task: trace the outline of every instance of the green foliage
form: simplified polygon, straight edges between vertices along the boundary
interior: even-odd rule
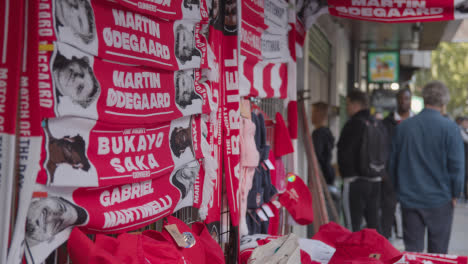
[[[432,52],[432,63],[431,70],[420,70],[415,74],[416,95],[420,94],[422,87],[428,82],[432,80],[438,80],[444,82],[450,90],[451,96],[451,100],[447,108],[448,112],[453,116],[464,115],[468,115],[468,43],[452,43],[442,42],[437,49]]]

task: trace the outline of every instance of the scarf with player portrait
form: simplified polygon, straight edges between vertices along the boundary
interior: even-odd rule
[[[38,60],[39,74],[37,80],[39,84],[40,104],[41,117],[48,118],[72,116],[131,126],[142,124],[159,123],[176,119],[185,116],[203,113],[210,113],[211,91],[210,82],[203,79],[203,70],[197,69],[174,71],[162,70],[145,66],[131,66],[109,61],[90,55],[64,43],[56,42],[49,44],[41,42],[40,48],[54,48],[50,50],[40,50]]]
[[[110,0],[86,0],[73,2],[62,0],[40,0],[39,35],[41,41],[46,41],[50,43],[57,41],[69,44],[87,53],[106,59],[123,63],[153,67],[172,71],[207,67],[207,37],[208,25],[203,21],[183,20],[171,21],[159,20],[147,15],[129,9]]]

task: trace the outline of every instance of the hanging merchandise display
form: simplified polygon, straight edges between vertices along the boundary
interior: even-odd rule
[[[276,194],[277,192],[271,181],[270,171],[265,162],[268,159],[270,151],[270,147],[267,143],[267,133],[263,114],[252,112],[252,122],[256,125],[255,136],[255,144],[259,154],[259,158],[260,162],[258,163],[253,176],[251,187],[247,197],[247,208],[246,221],[249,235],[256,234],[268,234],[269,224],[267,215],[263,212],[262,207],[264,204],[270,202]]]
[[[2,212],[0,216],[0,246],[0,263],[5,263],[7,256],[7,247],[9,239],[9,232],[11,223],[12,197],[13,193],[15,178],[14,178],[15,164],[15,147],[17,127],[16,126],[18,106],[17,105],[20,87],[20,77],[22,66],[21,60],[24,47],[23,44],[23,38],[26,34],[23,29],[24,18],[23,14],[24,10],[24,0],[4,0],[0,2],[0,18],[4,26],[0,27],[0,63],[0,193],[3,197],[0,200],[0,211]],[[16,30],[12,30],[12,25],[17,26]]]
[[[40,101],[42,118],[72,116],[122,124],[135,124],[158,123],[191,115],[211,112],[210,103],[212,101],[210,84],[203,75],[201,69],[174,71],[165,71],[147,67],[137,67],[115,63],[92,56],[66,44],[55,42],[49,46],[54,48],[52,52],[42,51],[39,58],[40,74],[39,84],[41,97]],[[85,73],[81,78],[80,73]]]
[[[252,187],[252,182],[254,177],[255,171],[260,161],[259,157],[259,153],[257,150],[254,137],[256,132],[256,127],[252,120],[242,117],[241,116],[240,143],[240,181],[239,185],[240,193],[240,218],[239,231],[240,235],[247,235],[248,233],[246,218],[247,206],[247,200],[249,192]]]
[[[59,0],[37,2],[38,8],[26,8],[28,15],[19,17],[34,21],[28,25],[29,37],[25,49],[22,77],[19,154],[20,173],[18,207],[8,263],[21,263],[24,250],[27,263],[41,263],[55,249],[68,239],[71,229],[75,226],[88,233],[120,233],[146,226],[184,207],[200,208],[200,219],[206,219],[209,210],[216,207],[212,197],[216,186],[219,197],[219,167],[213,144],[218,147],[221,111],[217,111],[221,91],[218,87],[213,101],[210,79],[217,80],[208,69],[199,69],[208,67],[207,21],[191,20],[168,22],[132,12],[112,1],[80,1],[76,3]],[[152,55],[170,60],[163,68]],[[148,48],[149,54],[137,54],[142,47]],[[163,41],[172,42],[168,51]]]
[[[426,19],[441,20],[454,19],[466,9],[463,4],[442,4],[441,0],[427,3],[423,0],[395,1],[352,0],[305,0],[251,0],[0,0],[0,12],[6,26],[0,28],[0,97],[0,212],[0,263],[16,264],[73,262],[79,264],[169,263],[190,264],[237,262],[242,263],[386,263],[445,263],[466,262],[466,258],[399,252],[389,242],[374,231],[367,229],[354,233],[328,220],[320,175],[311,141],[307,142],[309,179],[308,185],[295,173],[297,162],[298,114],[306,118],[304,100],[297,104],[297,57],[301,56],[306,34],[321,15],[329,12],[334,15],[377,21],[401,13],[401,21],[406,21],[412,10]],[[301,225],[313,224],[316,234],[312,239],[300,238],[290,232],[289,220]],[[309,135],[307,120],[303,118],[305,135]],[[61,247],[66,241],[68,256]]]
[[[59,0],[41,0],[42,7],[39,22],[39,35],[41,41],[57,41],[69,44],[85,52],[102,58],[129,64],[144,65],[161,69],[176,70],[199,68],[207,68],[207,44],[208,24],[204,22],[186,21],[182,20],[174,21],[164,21],[133,12],[126,8],[121,6],[110,0],[94,0],[80,1],[77,7],[67,1]],[[76,7],[83,12],[75,12]]]

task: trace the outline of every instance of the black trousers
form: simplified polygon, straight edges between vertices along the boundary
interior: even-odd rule
[[[380,201],[380,196],[381,182],[373,182],[363,179],[358,179],[350,183],[345,182],[343,189],[343,204],[345,213],[345,217],[348,224],[350,223],[353,231],[358,231],[361,229],[363,217],[365,219],[367,228],[372,228],[377,229],[379,220],[378,214]]]
[[[391,237],[392,233],[392,229],[394,225],[395,221],[395,213],[397,201],[395,191],[392,183],[390,179],[386,178],[381,182],[381,204],[380,227],[380,232],[383,236],[387,238],[387,239]]]
[[[428,243],[427,252],[432,253],[447,254],[453,219],[453,214],[454,210],[451,200],[450,202],[438,208],[420,209],[414,209],[402,208],[403,226],[403,233],[405,246],[405,250],[411,252],[422,252],[424,249],[424,242],[426,227],[428,232]]]

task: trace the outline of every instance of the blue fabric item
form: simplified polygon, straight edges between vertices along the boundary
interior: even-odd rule
[[[457,125],[438,111],[426,108],[419,114],[402,122],[396,129],[392,144],[392,151],[389,164],[389,172],[394,183],[399,201],[404,208],[437,208],[459,196],[463,189],[464,175],[464,152],[462,139]]]

